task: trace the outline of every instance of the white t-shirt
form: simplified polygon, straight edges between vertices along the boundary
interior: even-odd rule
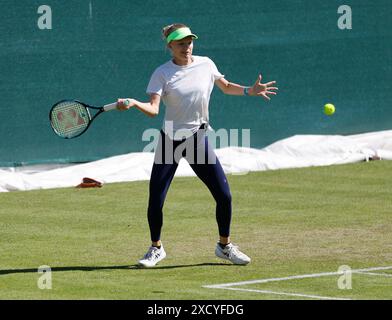
[[[166,107],[165,118],[163,128],[164,132],[171,138],[177,140],[187,137],[196,132],[202,123],[208,123],[208,109],[210,96],[214,86],[214,82],[225,76],[220,73],[212,60],[207,57],[193,56],[193,61],[191,64],[184,66],[177,65],[171,60],[157,68],[152,75],[146,91],[149,94],[159,94]]]

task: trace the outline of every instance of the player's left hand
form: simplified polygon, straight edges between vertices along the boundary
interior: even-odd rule
[[[270,99],[269,95],[275,95],[277,94],[276,90],[278,90],[278,87],[275,87],[276,81],[272,81],[265,83],[261,83],[262,77],[260,73],[256,81],[249,91],[250,95],[257,96],[262,96],[264,99],[269,101]]]

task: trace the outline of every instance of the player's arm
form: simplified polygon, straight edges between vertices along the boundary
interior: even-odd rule
[[[129,98],[124,98],[118,99],[117,104],[117,108],[120,110],[127,110],[131,108],[131,107],[135,107],[139,110],[143,112],[145,114],[151,117],[154,117],[158,115],[159,111],[160,100],[161,98],[159,94],[151,94],[150,97],[150,101],[148,102],[141,102],[135,99]]]
[[[269,95],[276,95],[276,91],[278,88],[274,86],[276,83],[276,81],[271,81],[267,83],[261,83],[262,76],[261,77],[261,73],[253,86],[249,87],[244,86],[234,83],[230,82],[224,78],[221,78],[215,81],[215,84],[221,89],[223,93],[230,95],[240,95],[261,96],[266,100],[270,100]]]

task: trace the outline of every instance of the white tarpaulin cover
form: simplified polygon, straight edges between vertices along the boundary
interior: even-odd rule
[[[233,147],[217,149],[216,153],[226,173],[243,173],[253,171],[273,170],[285,168],[293,168],[313,166],[323,166],[350,163],[367,160],[376,157],[386,160],[392,160],[392,130],[347,136],[333,135],[329,136],[323,135],[296,135],[272,144],[262,149],[255,149],[239,147]],[[82,164],[66,165],[45,165],[22,167],[0,168],[0,192],[69,187],[78,185],[84,177],[89,177],[104,183],[144,180],[149,180],[154,157],[153,153],[131,153]],[[182,159],[175,176],[195,176],[186,160]]]

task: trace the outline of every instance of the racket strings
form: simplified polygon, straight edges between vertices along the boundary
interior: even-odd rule
[[[69,138],[74,137],[82,133],[88,127],[90,120],[90,116],[88,111],[86,107],[79,103],[75,102],[66,101],[59,104],[52,109],[51,116],[51,123],[54,130],[61,136]]]

